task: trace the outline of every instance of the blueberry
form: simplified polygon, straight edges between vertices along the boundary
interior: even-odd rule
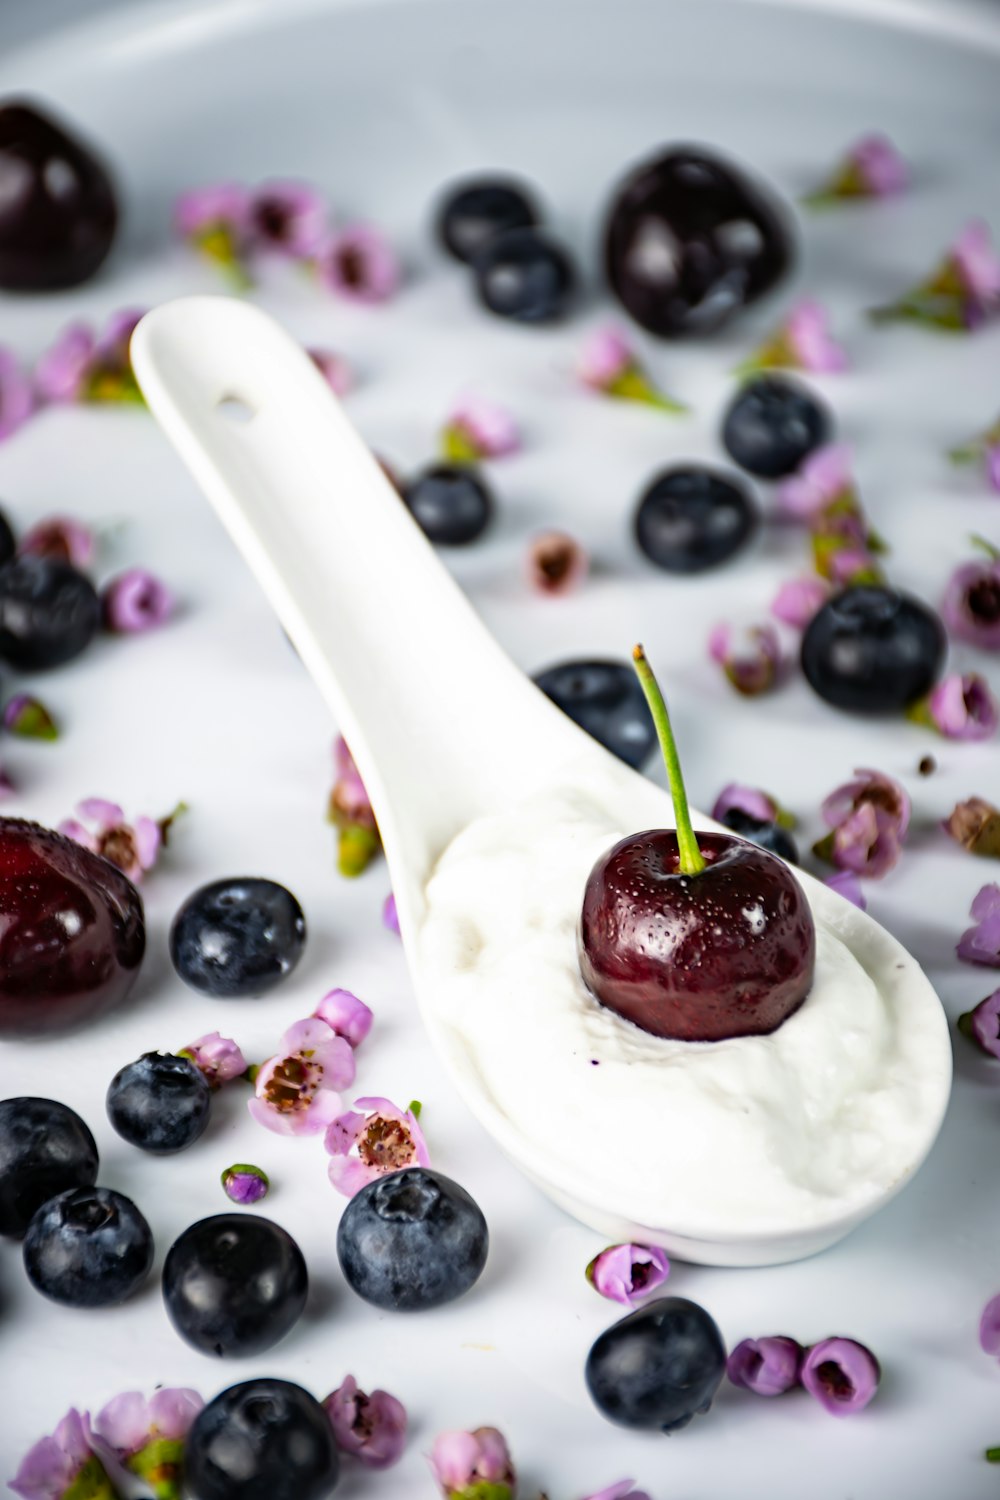
[[[55,1302],[74,1307],[95,1307],[122,1303],[144,1282],[152,1266],[154,1246],[149,1224],[134,1203],[123,1195],[106,1188],[88,1186],[70,1189],[44,1203],[32,1218],[22,1245],[26,1275],[38,1291]]]
[[[550,236],[533,227],[509,230],[489,239],[473,262],[479,299],[488,310],[501,317],[528,324],[546,323],[558,320],[566,312],[575,289],[576,273],[566,250]]]
[[[68,563],[27,555],[6,563],[0,570],[0,655],[18,669],[33,670],[57,666],[75,658],[90,644],[100,625],[101,609],[96,591],[88,579]]]
[[[306,1302],[308,1278],[305,1260],[296,1242],[278,1224],[257,1215],[226,1213],[205,1218],[186,1229],[171,1246],[164,1263],[162,1285],[167,1315],[182,1338],[199,1351],[224,1357],[261,1354],[282,1339],[298,1321]]]
[[[605,1330],[595,1341],[586,1361],[585,1376],[590,1395],[604,1416],[624,1427],[659,1430],[669,1433],[687,1425],[696,1414],[708,1411],[726,1368],[726,1350],[717,1325],[701,1306],[682,1297],[663,1297],[648,1303]]]
[[[731,402],[723,421],[722,441],[731,458],[749,473],[768,479],[783,477],[795,471],[809,454],[831,440],[832,422],[827,407],[799,382],[777,375],[762,375],[744,385]]]
[[[155,1154],[166,1154],[182,1150],[191,1145],[202,1135],[208,1124],[211,1101],[211,1089],[203,1074],[189,1058],[150,1052],[118,1071],[107,1090],[106,1105],[109,1119],[116,1132],[133,1146]]]
[[[465,545],[474,541],[482,534],[492,517],[494,506],[493,495],[474,466],[463,464],[438,464],[424,470],[406,484],[403,493],[404,502],[429,540],[441,545]]]
[[[757,818],[738,808],[731,808],[722,817],[723,824],[749,841],[791,863],[799,864],[798,848],[790,835],[779,823]]]
[[[459,184],[448,193],[439,207],[436,229],[438,238],[446,251],[459,261],[470,263],[491,239],[504,232],[536,225],[540,217],[529,193],[515,180],[496,177],[471,180]]]
[[[11,526],[5,514],[0,510],[0,566],[4,565],[14,557],[16,550],[16,540]]]
[[[83,1120],[68,1106],[46,1098],[20,1097],[0,1101],[0,1234],[22,1238],[36,1210],[50,1199],[71,1188],[93,1186],[97,1176],[99,1161],[95,1140]]]
[[[648,705],[634,669],[628,664],[611,660],[582,659],[565,662],[536,674],[534,682],[563,712],[613,754],[635,769],[642,767],[656,743],[656,732]]]
[[[442,1305],[463,1295],[476,1281],[484,1268],[488,1250],[488,1230],[482,1211],[463,1187],[441,1174],[424,1168],[409,1168],[372,1181],[350,1200],[340,1220],[337,1238],[338,1258],[349,1285],[365,1300],[381,1308],[396,1311],[418,1311]]]
[[[280,1379],[260,1378],[232,1386],[219,1394],[202,1409],[187,1436],[184,1453],[185,1490],[196,1500],[325,1500],[335,1486],[339,1475],[339,1457],[330,1420],[319,1402],[299,1386]]]
[[[801,664],[807,680],[819,696],[839,708],[873,714],[900,711],[929,691],[942,667],[946,648],[946,634],[938,617],[921,601],[892,589],[865,584],[848,588],[823,605],[807,626],[801,644]]]
[[[295,896],[280,884],[265,878],[237,877],[212,882],[195,891],[178,910],[171,927],[169,939],[171,959],[180,977],[194,989],[214,997],[229,998],[261,995],[271,990],[292,972],[301,957],[306,937],[305,917]]]
[[[700,465],[691,464],[667,469],[657,475],[642,495],[635,517],[635,534],[640,548],[654,564],[671,572],[687,574],[704,571],[727,560],[750,540],[758,525],[758,512],[749,492],[741,481]]]

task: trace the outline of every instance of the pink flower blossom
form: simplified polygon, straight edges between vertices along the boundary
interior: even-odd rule
[[[225,1194],[231,1201],[241,1205],[250,1205],[258,1202],[267,1196],[270,1185],[268,1175],[261,1169],[249,1163],[236,1163],[224,1170],[221,1175],[221,1181]]]
[[[53,741],[59,738],[58,727],[50,712],[42,702],[30,694],[18,693],[11,697],[4,706],[2,716],[2,725],[13,735],[25,738]]]
[[[990,228],[983,220],[969,221],[931,275],[908,290],[895,301],[872,310],[871,317],[878,322],[904,319],[960,332],[975,331],[1000,312],[1000,258],[993,249]]]
[[[564,532],[552,531],[537,535],[529,544],[526,561],[528,581],[540,593],[555,597],[571,593],[583,583],[589,571],[589,559],[584,549],[574,538]]]
[[[175,221],[177,229],[183,237],[197,239],[205,234],[222,229],[241,238],[249,227],[251,209],[251,195],[247,189],[237,183],[225,182],[191,190],[179,196],[175,208]]]
[[[1000,650],[1000,559],[985,559],[961,565],[949,579],[941,606],[941,617],[952,636],[987,650]]]
[[[34,384],[39,398],[44,402],[52,404],[72,403],[83,399],[95,355],[97,337],[89,326],[81,322],[67,326],[60,334],[53,345],[39,358],[34,371]]]
[[[635,1481],[631,1479],[623,1479],[585,1498],[585,1500],[651,1500],[645,1492],[635,1489]]]
[[[863,911],[867,910],[867,900],[862,887],[856,875],[851,870],[840,870],[834,874],[826,877],[823,883]]]
[[[34,408],[34,395],[31,382],[22,371],[16,357],[8,350],[0,346],[0,441],[9,437],[27,420]]]
[[[587,1278],[600,1294],[629,1308],[636,1307],[638,1298],[662,1285],[669,1275],[670,1266],[668,1256],[660,1247],[635,1244],[621,1244],[609,1247],[594,1258],[586,1269]]]
[[[447,1500],[474,1500],[490,1485],[489,1500],[513,1500],[516,1490],[516,1477],[509,1450],[501,1433],[496,1428],[482,1427],[470,1432],[458,1431],[443,1432],[435,1438],[428,1459],[432,1473]]]
[[[329,1395],[322,1404],[330,1420],[339,1449],[373,1470],[383,1470],[398,1462],[406,1443],[407,1417],[405,1408],[399,1400],[385,1391],[376,1389],[369,1395],[360,1390],[352,1375],[347,1375],[339,1388]]]
[[[993,1356],[1000,1356],[1000,1293],[987,1303],[982,1312],[979,1327],[979,1343],[984,1353]]]
[[[521,436],[516,420],[506,407],[476,395],[467,395],[456,404],[448,418],[441,435],[441,448],[445,457],[454,462],[474,462],[484,459],[494,459],[517,452],[521,445]]]
[[[993,883],[982,886],[973,901],[970,911],[974,924],[963,933],[956,948],[957,956],[964,962],[1000,968],[1000,885]]]
[[[399,935],[400,929],[394,893],[389,893],[383,905],[382,915],[383,925],[389,930]]]
[[[216,1089],[229,1082],[245,1075],[247,1071],[247,1062],[239,1046],[234,1040],[222,1037],[218,1031],[204,1035],[181,1049],[177,1055],[190,1059],[202,1073],[212,1088]]]
[[[779,806],[770,795],[759,789],[731,782],[725,786],[717,797],[711,815],[717,821],[722,822],[727,813],[735,809],[759,821],[772,822],[777,821],[781,813]]]
[[[830,1414],[840,1417],[851,1415],[864,1409],[877,1393],[881,1377],[880,1365],[869,1349],[855,1340],[841,1337],[833,1337],[822,1340],[807,1350],[801,1368],[801,1384]]]
[[[785,325],[785,333],[795,366],[807,371],[822,373],[840,372],[847,368],[848,362],[845,350],[833,339],[829,326],[829,316],[825,308],[814,299],[803,299],[791,311]]]
[[[798,1386],[800,1371],[805,1351],[797,1340],[782,1334],[754,1339],[745,1339],[736,1345],[727,1358],[727,1374],[732,1384],[768,1398],[784,1394]]]
[[[115,1500],[114,1492],[101,1460],[94,1452],[92,1432],[88,1415],[73,1408],[61,1420],[52,1435],[41,1438],[26,1454],[8,1487],[24,1500],[63,1500],[74,1486],[79,1485],[79,1493],[89,1500]]]
[[[781,585],[771,604],[771,611],[776,617],[792,627],[803,630],[830,596],[831,590],[827,582],[820,577],[805,577],[789,580]]]
[[[744,696],[755,696],[771,688],[776,682],[782,663],[781,646],[774,628],[768,624],[752,626],[739,630],[727,624],[718,624],[711,632],[709,638],[709,655],[720,664],[733,687]]]
[[[854,780],[835,789],[824,801],[821,809],[824,820],[833,832],[815,846],[815,852],[822,858],[826,858],[841,870],[878,879],[893,868],[898,861],[909,824],[911,808],[910,799],[899,782],[875,770],[857,769]]]
[[[858,140],[848,154],[848,161],[855,167],[859,183],[867,196],[878,197],[890,196],[901,192],[909,185],[910,175],[907,163],[891,140],[883,134],[871,133]]]
[[[353,369],[346,357],[327,349],[309,348],[307,353],[320,372],[335,395],[342,397],[349,393],[355,385],[355,377]]]
[[[125,822],[123,809],[119,805],[99,797],[90,797],[78,803],[76,810],[78,817],[65,820],[58,825],[58,831],[114,863],[132,880],[137,882],[154,867],[164,843],[165,828],[169,826],[173,817],[157,821],[142,815],[131,825]],[[93,824],[91,831],[81,819]]]
[[[991,488],[996,492],[1000,492],[1000,443],[995,443],[987,446],[984,453],[984,460],[986,475]]]
[[[300,182],[277,180],[263,183],[251,194],[247,214],[247,228],[255,248],[274,251],[294,259],[309,259],[317,253],[327,234],[327,208],[322,196],[309,185]]]
[[[981,303],[990,303],[1000,298],[1000,261],[993,247],[989,225],[980,220],[973,220],[966,225],[952,246],[951,256],[970,297]]]
[[[580,380],[586,385],[599,392],[613,392],[616,385],[625,374],[636,365],[636,358],[630,340],[624,331],[614,326],[606,326],[594,330],[585,340],[580,349],[577,370]]]
[[[169,619],[175,608],[174,597],[168,588],[150,572],[141,568],[131,568],[109,581],[101,590],[101,601],[105,628],[114,633],[141,633],[160,626]]]
[[[54,516],[38,522],[24,533],[18,543],[18,555],[31,555],[70,563],[78,569],[85,570],[93,563],[96,551],[96,544],[93,531],[83,523],[68,517]]]
[[[336,778],[329,801],[328,817],[338,830],[338,868],[341,874],[351,878],[360,875],[376,856],[381,847],[375,816],[363,782],[343,737],[338,737],[334,749]]]
[[[809,455],[797,472],[778,486],[777,499],[779,507],[786,515],[810,521],[833,504],[854,493],[854,485],[852,475],[853,451],[847,444],[830,444],[817,449]]]
[[[318,256],[317,267],[321,279],[328,289],[349,300],[367,304],[380,303],[390,298],[396,291],[400,280],[400,267],[395,254],[381,231],[368,224],[356,224],[334,235]]]
[[[992,737],[996,731],[1000,715],[997,703],[986,681],[979,673],[947,675],[933,688],[926,701],[926,710],[930,722],[944,737],[959,740],[982,740]]]
[[[109,1469],[120,1465],[150,1488],[159,1500],[180,1500],[183,1492],[183,1446],[192,1425],[205,1403],[195,1390],[160,1388],[148,1400],[138,1391],[127,1392],[116,1397],[103,1408],[94,1422],[94,1446]]]
[[[41,401],[51,404],[79,402],[143,404],[144,399],[135,380],[130,357],[130,339],[144,312],[140,309],[127,308],[112,312],[99,334],[83,323],[70,324],[37,362],[34,374],[35,388]]]
[[[959,1030],[977,1044],[981,1051],[994,1058],[1000,1058],[1000,988],[981,1001],[970,1011],[960,1016],[958,1023]],[[998,1329],[997,1349],[985,1351],[1000,1353],[1000,1329]]]
[[[337,988],[328,992],[318,1004],[313,1014],[317,1018],[325,1022],[338,1036],[342,1037],[356,1050],[370,1033],[374,1018],[371,1009],[349,990]]]
[[[339,1091],[350,1086],[355,1076],[354,1054],[350,1044],[323,1021],[313,1017],[295,1024],[287,1030],[281,1039],[278,1052],[261,1066],[256,1079],[254,1098],[248,1101],[249,1112],[257,1122],[275,1133],[290,1135],[308,1135],[322,1132],[341,1115],[342,1105]]]
[[[401,1110],[389,1100],[377,1097],[364,1097],[355,1101],[355,1110],[342,1113],[329,1124],[324,1141],[325,1149],[331,1158],[328,1168],[329,1179],[336,1189],[349,1198],[374,1179],[413,1166],[429,1166],[429,1157],[424,1137],[413,1109]]]

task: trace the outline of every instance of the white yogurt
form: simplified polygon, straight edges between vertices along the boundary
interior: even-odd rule
[[[419,933],[423,1003],[447,1036],[455,1065],[468,1071],[520,1137],[520,1155],[544,1179],[587,1171],[594,1201],[640,1224],[685,1226],[690,1233],[773,1233],[859,1211],[888,1192],[918,1163],[927,1148],[928,1122],[948,1085],[939,1014],[903,1014],[904,986],[863,962],[864,945],[842,941],[857,914],[841,897],[822,902],[828,921],[818,919],[815,981],[804,1005],[772,1035],[693,1044],[652,1037],[600,1005],[581,982],[577,957],[577,927],[585,882],[594,863],[613,843],[643,824],[622,825],[621,793],[594,782],[583,788],[545,793],[504,814],[478,819],[460,833],[442,855],[426,888],[427,909]]]

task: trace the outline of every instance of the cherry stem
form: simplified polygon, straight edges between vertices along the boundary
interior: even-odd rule
[[[691,876],[701,873],[707,867],[698,844],[691,820],[679,757],[666,703],[641,645],[636,645],[633,650],[634,666],[651,712],[664,760],[673,803],[678,845],[680,873]]]

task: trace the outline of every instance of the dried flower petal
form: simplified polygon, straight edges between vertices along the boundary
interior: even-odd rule
[[[257,1166],[246,1163],[239,1163],[226,1168],[221,1175],[221,1182],[226,1195],[232,1201],[241,1205],[251,1205],[262,1200],[268,1193],[270,1184],[267,1174]]]
[[[34,408],[34,395],[31,381],[22,371],[16,357],[7,349],[0,347],[0,442],[9,437],[27,420]]]
[[[402,1111],[388,1099],[366,1096],[355,1101],[355,1110],[342,1113],[329,1124],[324,1140],[325,1149],[329,1156],[328,1174],[332,1185],[349,1198],[376,1178],[413,1166],[428,1166],[430,1159],[414,1106]]]
[[[982,887],[972,902],[970,913],[975,924],[963,933],[956,947],[957,956],[965,962],[992,967],[1000,967],[1000,885],[993,883]]]
[[[332,1425],[338,1448],[373,1470],[383,1470],[398,1462],[406,1443],[407,1417],[405,1408],[399,1400],[385,1391],[375,1389],[369,1395],[359,1389],[352,1375],[347,1375],[339,1388],[329,1395],[322,1403]]]
[[[782,663],[781,647],[776,632],[770,624],[757,625],[740,630],[726,624],[718,624],[711,632],[709,638],[709,655],[720,664],[733,687],[744,696],[755,696],[771,688],[777,680]]]
[[[19,737],[54,741],[59,737],[58,729],[49,711],[41,701],[26,693],[19,693],[8,700],[3,710],[3,726],[12,734]]]
[[[552,596],[560,596],[571,592],[581,585],[589,572],[589,560],[585,551],[576,540],[564,532],[552,531],[536,536],[530,544],[527,555],[527,569],[529,582],[539,592]]]
[[[952,838],[970,852],[979,856],[1000,858],[1000,809],[984,799],[975,796],[956,805],[948,819],[942,821],[942,827]]]
[[[766,1336],[759,1339],[744,1339],[728,1354],[727,1373],[732,1383],[762,1396],[771,1397],[783,1394],[799,1385],[800,1371],[805,1351],[796,1340],[787,1336]]]
[[[880,1366],[874,1355],[865,1346],[854,1340],[841,1337],[823,1339],[807,1351],[801,1370],[801,1384],[830,1413],[837,1416],[846,1416],[864,1409],[876,1394],[881,1378]]]
[[[317,257],[317,268],[321,279],[328,289],[352,301],[367,304],[381,303],[394,295],[400,280],[400,268],[396,256],[381,231],[368,224],[357,224],[346,228],[334,236]]]
[[[666,1253],[658,1247],[628,1243],[612,1246],[599,1253],[586,1268],[587,1279],[601,1295],[630,1308],[636,1307],[636,1298],[661,1286],[669,1276],[670,1266]]]

